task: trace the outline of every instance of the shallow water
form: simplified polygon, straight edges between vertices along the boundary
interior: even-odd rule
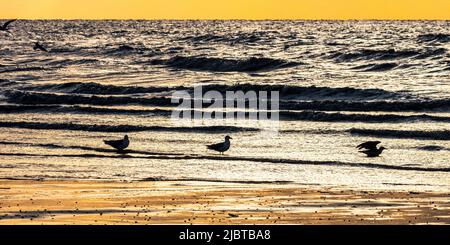
[[[310,185],[346,186],[360,188],[438,190],[448,191],[450,187],[450,95],[450,21],[442,21],[136,21],[17,21],[12,27],[11,35],[0,33],[0,177],[35,179],[98,179],[131,180],[156,179],[160,180],[191,179],[234,181],[288,181]],[[281,96],[279,133],[274,135],[265,131],[264,122],[213,120],[214,125],[207,124],[194,128],[174,123],[169,117],[176,105],[171,103],[172,91],[190,90],[197,85],[203,85],[203,90],[234,91],[279,91]],[[358,143],[379,138],[388,149],[380,158],[366,158],[354,149]],[[130,134],[132,142],[128,154],[118,154],[109,150],[103,143],[103,139],[118,138]],[[207,151],[205,145],[221,141],[225,134],[233,135],[232,149],[223,156]],[[33,51],[33,41],[40,41],[51,52],[47,53]]]

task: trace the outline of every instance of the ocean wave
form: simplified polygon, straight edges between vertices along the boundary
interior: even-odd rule
[[[47,111],[53,111],[61,107],[57,105],[0,105],[0,113],[27,113],[34,112],[41,113]]]
[[[445,151],[450,151],[450,149],[442,146],[432,145],[429,145],[425,146],[421,146],[416,148],[416,149],[426,151],[442,151],[447,150]]]
[[[100,61],[96,59],[88,58],[90,59],[67,59],[57,60],[51,61],[47,63],[47,66],[54,67],[58,67],[58,68],[70,66],[82,65],[96,63]]]
[[[36,91],[59,92],[66,93],[89,94],[110,95],[133,94],[148,93],[152,93],[167,92],[177,90],[185,90],[188,88],[182,87],[148,87],[130,86],[126,86],[106,85],[97,83],[89,82],[69,82],[71,83],[51,84],[40,85],[24,88],[24,89],[32,91]]]
[[[311,100],[332,99],[364,100],[387,99],[404,98],[410,96],[407,94],[397,93],[379,89],[362,89],[346,87],[330,88],[332,87],[300,86],[288,85],[266,84],[268,85],[261,84],[257,85],[253,84],[218,85],[217,85],[209,85],[203,86],[203,90],[230,91],[245,91],[243,92],[254,91],[258,92],[261,91],[279,91],[281,96],[293,96],[292,99]]]
[[[352,68],[352,69],[364,71],[362,72],[379,72],[391,70],[399,66],[395,63],[381,63],[379,64],[371,64],[363,65]]]
[[[27,67],[18,67],[18,66],[11,68],[10,66],[6,66],[5,69],[0,69],[0,74],[5,73],[25,72],[34,71],[42,71],[46,69],[43,67],[35,66],[34,68],[33,66]]]
[[[280,110],[298,110],[321,111],[363,111],[367,112],[372,111],[416,111],[439,110],[450,110],[450,99],[430,100],[394,101],[354,101],[332,100],[299,101],[297,100],[285,100],[283,98],[280,102]],[[151,97],[145,98],[141,97],[119,96],[100,96],[94,95],[88,96],[76,94],[65,94],[43,93],[26,92],[14,90],[9,90],[4,93],[7,102],[12,103],[30,105],[80,105],[84,104],[89,105],[122,105],[133,104],[172,107],[179,105],[172,102],[171,98],[167,97]],[[209,103],[204,103],[204,107],[208,107]]]
[[[293,96],[297,99],[305,99],[309,100],[318,99],[328,99],[332,98],[337,99],[360,100],[389,99],[395,99],[404,98],[410,96],[409,94],[392,92],[380,89],[361,89],[345,87],[334,88],[326,87],[284,85],[270,84],[245,84],[238,84],[229,85],[221,84],[211,84],[202,86],[202,91],[208,91],[212,90],[219,91],[240,91],[246,92],[253,91],[257,92],[264,91],[279,91],[281,96]],[[128,86],[105,85],[97,83],[90,83],[72,82],[70,83],[54,84],[36,85],[25,87],[22,90],[69,93],[86,94],[111,95],[151,93],[156,93],[176,91],[184,91],[193,92],[193,88],[180,86],[174,87],[150,87]]]
[[[298,120],[301,121],[336,122],[356,122],[379,123],[384,123],[388,122],[393,123],[397,123],[415,121],[446,122],[450,122],[450,117],[436,116],[424,114],[420,115],[407,115],[385,114],[374,115],[372,114],[355,114],[333,113],[329,113],[317,111],[303,111],[299,112],[295,111],[283,111],[279,111],[279,120],[294,121]],[[173,110],[155,109],[130,109],[83,106],[43,105],[0,105],[0,113],[9,113],[13,114],[18,113],[82,113],[89,114],[108,114],[115,115],[119,114],[130,115],[147,115],[167,117],[172,115]],[[224,113],[224,118],[234,118],[236,113],[240,113],[247,118],[250,118],[250,112],[246,111],[234,111]],[[199,110],[187,110],[184,112],[193,113],[206,112]],[[212,119],[214,119],[216,114],[212,112]],[[269,113],[271,111],[263,111]]]
[[[154,182],[158,181],[163,182],[161,181],[168,182],[176,181],[189,182],[202,182],[221,183],[225,183],[246,184],[285,184],[294,183],[291,181],[263,181],[241,180],[228,180],[212,179],[190,178],[169,178],[162,176],[158,176],[160,177],[148,177],[140,180],[138,181],[145,182]]]
[[[120,45],[120,46],[109,48],[108,49],[106,52],[106,53],[113,54],[124,54],[132,52],[141,51],[143,51],[139,49],[134,47],[133,47],[129,45]]]
[[[450,140],[450,131],[445,130],[441,131],[427,131],[411,130],[412,131],[405,130],[399,130],[377,129],[358,129],[354,128],[349,130],[351,134],[367,136],[378,137],[392,138],[411,139],[439,140]]]
[[[258,32],[256,33],[240,33],[232,35],[224,35],[208,34],[196,36],[192,36],[184,37],[179,40],[184,41],[189,41],[195,43],[205,43],[218,42],[230,44],[251,44],[258,43],[264,40],[263,37],[267,34],[263,32]]]
[[[450,99],[420,100],[414,99],[416,100],[394,101],[339,101],[335,100],[313,101],[312,102],[306,101],[280,101],[280,108],[284,110],[300,110],[323,111],[358,111],[362,112],[379,111],[393,112],[412,111],[433,111],[437,110],[446,111],[450,110]]]
[[[280,111],[280,118],[286,120],[300,120],[309,121],[332,122],[358,122],[381,123],[389,122],[393,123],[397,122],[414,121],[423,121],[446,122],[450,122],[450,117],[433,116],[424,114],[422,115],[412,115],[408,116],[406,115],[384,114],[379,115],[363,114],[353,114],[331,113],[312,111],[295,112],[289,111]]]
[[[438,42],[445,43],[450,42],[450,35],[448,34],[424,34],[418,36],[418,40],[421,42]]]
[[[63,123],[54,123],[32,122],[8,122],[4,121],[0,123],[0,128],[21,128],[25,129],[48,130],[67,130],[76,131],[99,132],[110,132],[123,133],[136,132],[153,131],[176,132],[184,132],[207,133],[219,133],[242,132],[256,132],[260,129],[229,126],[214,126],[192,127],[174,127],[152,126],[119,125],[91,125],[85,124]]]
[[[8,98],[6,100],[10,103],[24,104],[33,105],[39,104],[44,105],[59,105],[63,104],[68,105],[77,105],[81,104],[98,105],[118,105],[135,104],[159,106],[173,106],[170,98],[160,97],[142,98],[119,96],[86,96],[71,94],[36,93],[19,91],[6,91],[4,95]]]
[[[414,58],[418,59],[422,59],[431,58],[439,56],[444,55],[446,54],[448,50],[445,48],[439,48],[435,49],[427,49],[427,50]]]
[[[12,81],[7,79],[0,79],[0,83],[1,87],[8,87],[13,85],[17,85],[18,83],[16,81]]]
[[[383,60],[398,59],[407,58],[415,56],[420,55],[420,52],[413,50],[404,50],[396,51],[395,49],[383,50],[379,50],[363,49],[355,52],[337,52],[329,57],[332,58],[339,62],[346,62],[362,60]]]
[[[113,108],[101,107],[83,106],[49,105],[0,105],[0,113],[8,114],[31,113],[67,113],[90,114],[109,114],[114,115],[118,114],[131,115],[147,115],[168,116],[172,115],[172,110],[152,109],[125,109]]]
[[[237,60],[220,58],[192,57],[176,56],[167,60],[157,59],[151,60],[149,64],[156,65],[162,65],[174,68],[202,71],[223,72],[249,72],[268,71],[272,70],[292,67],[301,65],[301,63],[269,58],[260,58],[252,57],[247,59]]]

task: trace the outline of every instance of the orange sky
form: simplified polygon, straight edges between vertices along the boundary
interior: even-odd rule
[[[31,19],[443,19],[450,20],[450,0],[225,0],[221,1],[217,0],[0,0],[0,19],[18,18]]]

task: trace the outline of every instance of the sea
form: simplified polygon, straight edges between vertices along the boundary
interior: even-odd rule
[[[143,181],[200,181],[257,184],[293,184],[361,189],[450,191],[450,21],[275,21],[215,20],[206,21],[146,20],[19,20],[10,24],[10,32],[0,32],[0,179]],[[172,114],[178,108],[176,91],[184,91],[191,95],[198,86],[207,91],[279,92],[278,107],[266,109],[279,115],[275,129],[277,133],[267,133],[258,119],[215,119],[190,125],[177,123]],[[370,158],[359,152],[356,146],[367,141],[381,141],[380,145],[387,148],[380,157]],[[117,152],[105,144],[104,140],[120,139],[129,134],[131,142],[127,151]],[[230,150],[222,154],[207,149],[206,145],[221,142],[227,134],[232,137]],[[49,52],[32,49],[37,41]],[[203,111],[212,110],[206,106],[192,109]]]

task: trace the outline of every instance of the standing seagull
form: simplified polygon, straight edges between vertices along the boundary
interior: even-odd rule
[[[5,23],[1,26],[0,27],[0,31],[4,31],[9,32],[9,28],[7,27],[13,22],[17,20],[15,18],[14,20],[10,20]]]
[[[225,138],[225,142],[220,143],[216,144],[208,145],[207,146],[208,149],[216,151],[221,153],[222,154],[230,149],[231,144],[230,139],[232,139],[231,137],[227,135]]]
[[[384,147],[377,148],[377,145],[381,143],[380,141],[371,141],[360,144],[356,147],[359,149],[367,149],[363,151],[360,151],[360,153],[363,153],[367,155],[367,157],[377,157],[381,155],[382,153],[386,148]]]
[[[109,141],[105,140],[104,143],[110,146],[111,146],[119,151],[123,151],[124,150],[128,147],[130,143],[128,135],[125,135],[123,139],[121,140],[111,140]]]
[[[36,51],[39,50],[44,52],[48,52],[48,50],[42,46],[39,42],[35,42],[35,46],[32,48]]]

